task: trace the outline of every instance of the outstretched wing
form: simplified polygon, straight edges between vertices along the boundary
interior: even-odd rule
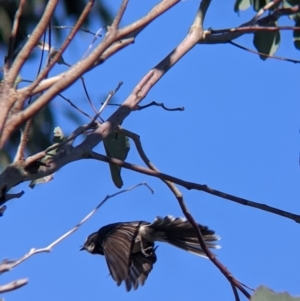
[[[136,239],[140,225],[138,222],[134,223],[122,224],[115,226],[105,238],[102,245],[105,258],[112,278],[116,281],[118,286],[127,278],[129,270],[129,266],[131,265],[131,252],[135,243]]]
[[[134,290],[136,290],[137,289],[139,285],[144,285],[145,282],[147,278],[153,267],[153,265],[156,261],[155,249],[153,248],[151,255],[147,256],[146,256],[141,252],[136,253],[132,255],[132,259],[131,266],[130,265],[128,276],[125,282],[127,291],[130,291],[133,286]]]
[[[136,222],[132,223],[123,223],[114,227],[106,237],[102,245],[107,264],[112,277],[116,282],[118,286],[124,281],[128,292],[132,288],[137,289],[139,285],[143,285],[153,267],[153,265],[156,261],[156,257],[153,242],[146,242],[144,247],[148,247],[147,252],[140,251],[140,240],[138,236],[139,228],[145,222]]]

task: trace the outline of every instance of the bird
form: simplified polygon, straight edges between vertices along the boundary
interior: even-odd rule
[[[106,225],[88,236],[83,246],[80,250],[85,250],[92,254],[104,255],[107,263],[110,274],[119,287],[123,281],[128,292],[132,289],[136,290],[139,286],[143,286],[157,259],[156,252],[155,241],[164,242],[199,256],[206,257],[205,253],[200,246],[194,227],[190,222],[183,218],[175,218],[171,215],[164,217],[156,217],[153,223],[143,221],[119,222]],[[221,247],[215,243],[221,238],[216,235],[214,231],[205,226],[197,224],[202,234],[204,242],[208,248],[217,249]]]

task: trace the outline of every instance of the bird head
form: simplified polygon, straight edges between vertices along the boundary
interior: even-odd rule
[[[99,254],[103,253],[98,251],[99,247],[96,246],[98,246],[97,237],[97,232],[90,234],[87,238],[83,246],[80,250],[80,251],[85,250],[92,254]],[[101,246],[100,248],[102,249]]]

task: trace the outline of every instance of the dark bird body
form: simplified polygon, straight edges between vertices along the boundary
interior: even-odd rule
[[[124,281],[128,292],[132,288],[137,289],[139,285],[143,285],[153,267],[153,265],[156,261],[155,247],[154,242],[157,241],[165,242],[182,249],[200,256],[206,257],[199,244],[197,236],[193,227],[187,220],[170,216],[163,218],[157,217],[153,223],[143,221],[125,222],[121,222],[107,225],[88,236],[84,245],[81,250],[85,250],[92,254],[99,254],[105,256],[110,273],[112,277],[116,282],[118,286]],[[220,239],[215,233],[206,226],[198,225],[206,245],[210,248],[220,248],[214,242]]]

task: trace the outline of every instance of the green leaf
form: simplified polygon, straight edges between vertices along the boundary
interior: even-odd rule
[[[234,7],[234,11],[237,12],[241,10],[247,10],[250,6],[252,4],[252,0],[236,0]]]
[[[300,50],[300,31],[294,30],[293,33],[294,40],[294,44],[296,49]],[[298,20],[295,24],[295,28],[296,26],[299,27],[300,25],[300,20]]]
[[[255,0],[253,1],[254,3],[254,10],[257,11],[258,11],[263,7],[269,2],[271,1],[269,0]]]
[[[285,0],[285,2],[286,2],[292,6],[297,5],[299,4],[299,0]]]
[[[279,46],[280,40],[280,35],[279,31],[259,31],[254,33],[254,37],[253,41],[254,45],[258,52],[260,52],[264,54],[271,55],[275,54]],[[267,57],[260,55],[261,60],[265,60],[268,58]],[[275,22],[272,26],[276,26]]]
[[[125,160],[130,149],[130,145],[128,137],[126,136],[122,133],[116,133],[112,132],[108,137],[104,139],[104,146],[107,156],[119,159],[123,161]],[[113,164],[109,164],[112,179],[114,183],[117,188],[121,188],[123,186],[123,182],[121,176],[121,167],[118,166]]]
[[[251,297],[251,301],[300,301],[300,297],[292,297],[289,293],[285,292],[281,293],[276,293],[264,286],[260,286],[255,292],[253,296]]]
[[[53,141],[53,145],[52,146],[56,144],[62,143],[66,138],[64,136],[63,132],[60,127],[56,126],[54,130],[54,135],[52,141]],[[33,189],[36,186],[34,185],[40,184],[47,183],[53,179],[53,175],[55,174],[50,174],[50,175],[34,180],[30,182],[29,187]],[[46,162],[49,158],[53,156],[57,153],[59,148],[56,148],[52,150],[47,152],[47,155],[40,160],[42,162]],[[42,163],[39,167],[39,169],[42,169],[43,167]]]

